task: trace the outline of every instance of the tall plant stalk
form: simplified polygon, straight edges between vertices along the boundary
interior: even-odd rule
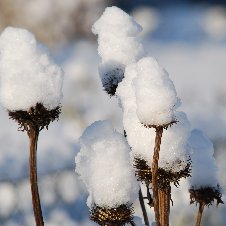
[[[200,202],[199,204],[199,208],[196,220],[196,226],[200,226],[201,225],[202,215],[204,210],[205,204],[204,202]]]
[[[31,127],[28,133],[29,138],[30,142],[30,181],[32,197],[33,208],[36,224],[36,226],[44,226],[44,224],[41,207],[40,201],[38,188],[37,169],[37,145],[39,133],[39,129],[37,128]]]
[[[163,188],[159,188],[159,197],[161,218],[160,219],[161,226],[169,226],[170,207],[171,195],[171,191],[170,182],[169,185]]]
[[[156,127],[155,145],[154,150],[154,152],[152,166],[152,187],[154,199],[154,208],[155,216],[156,226],[160,226],[160,220],[159,203],[158,185],[157,181],[158,173],[158,165],[160,148],[162,135],[163,133],[163,127],[161,126],[160,126]]]

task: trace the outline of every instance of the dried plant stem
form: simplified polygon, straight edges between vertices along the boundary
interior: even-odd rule
[[[163,127],[161,126],[159,126],[155,128],[157,129],[156,130],[155,145],[153,158],[152,167],[152,187],[154,199],[154,208],[155,216],[156,226],[160,226],[160,220],[159,205],[158,185],[157,183],[158,169],[159,154],[160,150],[161,140],[163,132]]]
[[[140,187],[139,194],[139,200],[141,208],[143,215],[144,221],[146,226],[150,226],[149,223],[147,212],[145,206],[144,200],[141,189]]]
[[[33,208],[36,224],[36,226],[44,226],[43,218],[42,213],[40,202],[38,187],[37,174],[37,145],[39,133],[39,130],[40,129],[31,127],[28,133],[30,142],[30,179],[32,198]]]
[[[169,186],[164,187],[159,189],[159,197],[161,218],[160,220],[161,226],[169,226],[169,221],[170,209],[171,193],[171,188],[169,183]]]
[[[200,203],[199,204],[199,208],[196,220],[196,226],[200,226],[201,225],[202,215],[204,210],[205,204],[206,203],[202,202]]]

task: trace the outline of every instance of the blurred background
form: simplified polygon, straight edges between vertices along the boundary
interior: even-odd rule
[[[108,97],[102,90],[97,67],[100,60],[98,56],[96,38],[91,32],[91,27],[94,22],[102,13],[105,7],[115,5],[130,13],[143,27],[141,38],[146,49],[150,55],[156,57],[160,63],[168,71],[182,101],[181,109],[187,113],[193,128],[200,128],[209,136],[214,143],[220,183],[223,189],[226,189],[226,149],[226,14],[225,1],[221,0],[133,0],[115,0],[110,1],[96,0],[0,0],[0,31],[9,26],[14,26],[26,28],[33,32],[39,41],[48,46],[55,60],[61,65],[65,72],[63,108],[59,122],[55,122],[50,126],[48,131],[42,131],[39,141],[38,152],[38,163],[39,185],[41,199],[46,226],[90,226],[95,224],[89,221],[86,200],[87,195],[83,185],[74,172],[74,158],[79,149],[78,140],[83,131],[88,125],[97,120],[109,119],[118,130],[122,130],[121,119],[121,112],[116,99]],[[29,183],[29,168],[28,161],[29,155],[27,134],[17,131],[18,125],[9,119],[5,109],[0,109],[0,226],[34,226]],[[173,190],[173,196],[174,204],[171,215],[172,225],[189,226],[194,225],[194,217],[198,208],[189,204],[188,183],[182,180],[181,187]],[[206,209],[204,214],[203,225],[208,226],[213,225],[226,226],[226,205],[220,205],[218,209],[214,206]],[[136,215],[142,215],[137,202],[136,207]],[[222,199],[226,202],[225,194]]]

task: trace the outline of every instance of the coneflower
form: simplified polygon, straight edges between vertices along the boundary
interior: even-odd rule
[[[139,24],[134,21],[135,20],[122,10],[114,6],[112,7],[107,7],[104,12],[102,16],[93,24],[92,30],[94,34],[98,35],[98,52],[101,58],[101,62],[99,66],[99,71],[102,83],[105,91],[111,96],[115,95],[116,90],[118,83],[122,81],[124,74],[125,66],[129,64],[134,63],[138,60],[144,55],[144,51],[142,46],[136,37],[142,30],[142,28]]]
[[[33,208],[35,217],[36,225],[40,226],[44,225],[40,201],[38,189],[37,172],[37,146],[39,133],[42,129],[47,128],[52,121],[58,119],[60,112],[60,103],[62,96],[62,71],[52,60],[46,51],[37,44],[34,36],[26,30],[12,27],[7,27],[0,36],[0,72],[1,76],[0,89],[0,99],[1,103],[8,111],[10,118],[16,121],[19,125],[19,130],[26,131],[29,137],[30,143],[30,179],[32,196]]]
[[[154,128],[156,133],[155,138],[155,143],[152,164],[152,187],[154,198],[154,206],[156,221],[156,225],[159,226],[160,222],[159,206],[158,191],[157,177],[160,147],[162,139],[163,130],[171,126],[177,122],[175,115],[175,109],[179,106],[180,102],[177,96],[175,88],[172,81],[170,79],[168,74],[158,63],[154,58],[149,57],[145,57],[140,60],[136,63],[136,70],[137,75],[134,79],[132,84],[133,86],[136,99],[136,110],[137,116],[141,124],[148,128]]]
[[[221,198],[222,196],[221,191],[217,177],[216,169],[216,164],[215,160],[213,156],[214,152],[213,144],[205,134],[201,130],[194,129],[191,134],[189,141],[189,144],[191,148],[191,152],[190,154],[192,162],[192,176],[190,179],[190,190],[189,188],[191,202],[190,200],[191,205],[194,203],[199,204],[199,208],[196,220],[196,226],[200,226],[201,224],[202,217],[205,206],[211,206],[216,200],[217,204],[223,203]]]
[[[122,226],[128,223],[134,226],[133,217],[133,210],[132,203],[138,196],[138,183],[136,179],[134,170],[133,170],[129,155],[130,149],[123,135],[117,132],[112,128],[111,124],[106,121],[99,121],[94,123],[86,129],[80,139],[81,148],[76,158],[76,171],[84,182],[89,193],[87,203],[90,209],[90,219],[101,225],[117,225]]]

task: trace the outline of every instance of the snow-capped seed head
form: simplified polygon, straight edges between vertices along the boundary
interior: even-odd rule
[[[114,95],[116,89],[119,82],[122,80],[125,68],[125,66],[129,64],[134,63],[145,55],[142,44],[137,40],[136,36],[140,33],[142,29],[140,25],[135,22],[129,15],[117,7],[113,6],[114,7],[107,7],[104,12],[102,16],[93,24],[92,30],[94,34],[98,35],[98,52],[101,58],[102,62],[99,66],[99,72],[105,91],[111,95]]]
[[[180,105],[180,101],[178,97],[173,83],[170,79],[168,74],[158,63],[154,58],[149,57],[145,57],[138,61],[136,65],[137,75],[133,82],[133,85],[136,97],[137,110],[137,114],[140,122],[146,125],[153,126],[160,126],[169,125],[175,121],[175,116],[174,112],[176,108]]]
[[[207,206],[212,205],[216,199],[217,205],[224,202],[221,199],[222,196],[220,187],[218,183],[215,160],[213,156],[214,152],[213,144],[205,134],[201,131],[195,128],[191,133],[189,140],[189,144],[191,148],[190,154],[192,162],[192,176],[189,181],[190,181],[190,190],[189,188],[191,203],[199,203]]]
[[[8,27],[0,34],[0,80],[1,78],[0,87],[0,101],[2,105],[10,111],[22,110],[26,111],[40,103],[48,110],[55,109],[59,105],[62,98],[62,86],[63,74],[61,68],[55,64],[47,52],[45,48],[40,47],[37,43],[33,34],[24,29],[18,28]]]
[[[143,126],[140,122],[136,113],[137,105],[135,93],[135,89],[133,87],[133,82],[137,77],[137,64],[133,64],[126,67],[124,79],[122,81],[118,86],[116,94],[120,101],[123,111],[123,125],[127,135],[128,142],[132,149],[133,158],[144,160],[151,168],[153,152],[155,143],[155,133],[154,129],[148,129]],[[187,166],[188,154],[188,148],[187,141],[190,134],[190,124],[185,114],[186,113],[175,111],[174,114],[177,119],[178,123],[164,131],[164,139],[162,139],[161,152],[159,162],[161,168],[171,170],[175,172],[183,170]]]
[[[213,156],[214,151],[213,144],[209,139],[202,131],[195,129],[191,131],[191,135],[189,139],[190,152],[190,156],[192,161],[192,176],[190,179],[190,186],[196,189],[208,187],[217,188],[218,186],[217,171],[216,164],[215,160]]]
[[[105,121],[99,121],[94,123],[86,129],[80,139],[81,148],[76,158],[76,171],[84,182],[89,193],[88,204],[91,208],[95,205],[102,208],[107,208],[105,209],[120,207],[118,206],[130,204],[137,198],[138,190],[138,185],[136,180],[134,171],[131,164],[129,155],[130,149],[123,135],[114,130],[109,122]]]
[[[190,165],[190,160],[189,153],[190,149],[188,144],[188,140],[190,136],[190,123],[187,118],[186,114],[184,112],[176,111],[175,110],[174,114],[176,118],[177,122],[176,124],[164,131],[164,136],[161,143],[161,150],[159,162],[159,166],[167,171],[178,172],[183,171],[187,166],[189,162]]]

